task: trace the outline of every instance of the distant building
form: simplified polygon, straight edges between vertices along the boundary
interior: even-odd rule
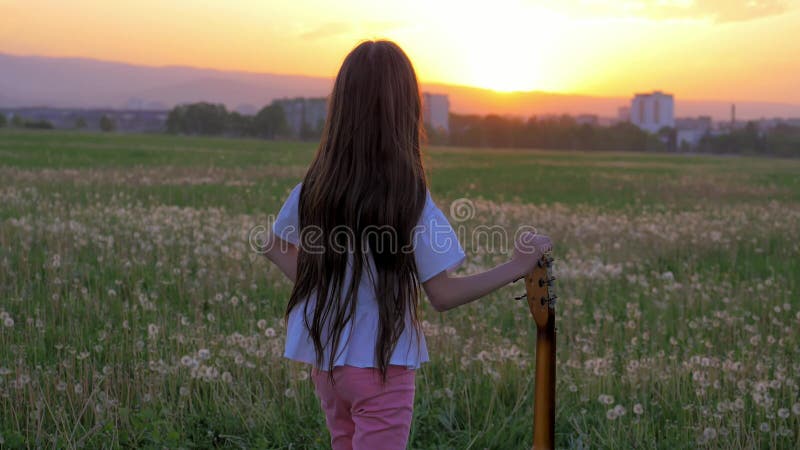
[[[254,116],[259,110],[259,108],[251,104],[246,103],[237,105],[234,111],[240,114],[248,116]]]
[[[326,119],[327,109],[327,98],[294,98],[292,99],[281,99],[273,101],[282,106],[289,127],[292,133],[296,137],[307,137],[318,136],[321,132]]]
[[[434,129],[448,133],[449,131],[449,99],[447,95],[439,94],[423,93],[423,119],[424,123]]]
[[[619,123],[621,122],[615,117],[600,117],[598,118],[598,122],[597,124],[601,127],[610,127]]]
[[[641,129],[652,133],[656,133],[664,127],[674,128],[675,124],[674,117],[674,100],[673,95],[663,93],[660,91],[655,91],[651,93],[636,94],[631,103],[630,114],[631,122]]]
[[[758,129],[761,133],[765,133],[771,131],[779,126],[800,127],[800,118],[773,118],[769,119],[763,118],[756,122]]]
[[[595,126],[599,125],[599,118],[597,115],[589,114],[583,114],[578,116],[574,119],[578,125],[586,125]]]
[[[168,109],[164,103],[157,101],[146,100],[137,98],[129,98],[125,105],[124,109],[131,110],[164,110]]]
[[[618,108],[618,112],[617,117],[618,122],[630,122],[631,118],[630,111],[631,113],[631,111],[630,107],[624,106]]]
[[[695,147],[700,141],[704,137],[710,134],[713,129],[713,122],[710,116],[702,116],[695,118],[679,118],[675,120],[675,127],[677,131],[677,145],[680,147]]]

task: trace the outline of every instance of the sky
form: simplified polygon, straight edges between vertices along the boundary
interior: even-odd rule
[[[410,56],[422,82],[485,87],[502,92],[528,90],[625,97],[635,92],[659,89],[675,94],[676,98],[800,103],[800,0],[626,0],[622,1],[594,0],[379,1],[371,0],[132,0],[0,0],[0,52],[21,55],[76,56],[149,65],[178,65],[235,70],[333,77],[347,52],[363,39],[387,38],[396,41]]]

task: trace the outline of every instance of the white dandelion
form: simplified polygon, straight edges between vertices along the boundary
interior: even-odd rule
[[[602,394],[598,397],[598,401],[603,404],[608,405],[612,404],[614,401],[614,397],[609,395],[603,394]]]

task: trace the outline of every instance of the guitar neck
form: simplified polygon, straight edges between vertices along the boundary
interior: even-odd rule
[[[534,407],[533,432],[534,439],[533,446],[534,450],[554,449],[554,426],[555,420],[556,348],[555,317],[551,312],[546,327],[537,329]]]
[[[549,273],[553,260],[547,253],[542,258],[532,272],[525,277],[526,293],[527,302],[531,313],[536,324],[537,331],[533,431],[533,448],[537,450],[554,449],[556,350],[555,314],[554,309],[556,298],[551,289],[555,278]]]

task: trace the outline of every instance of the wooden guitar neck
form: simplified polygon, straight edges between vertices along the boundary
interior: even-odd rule
[[[556,362],[556,345],[555,318],[552,314],[546,327],[537,331],[535,382],[533,428],[533,449],[537,450],[554,449],[555,399],[556,374],[555,370]]]
[[[553,259],[548,255],[544,255],[538,265],[526,278],[526,295],[529,307],[537,327],[536,359],[533,425],[533,450],[548,450],[554,448],[555,403],[556,370],[556,336],[554,307],[556,298],[552,291],[552,286],[555,279],[550,273],[550,269]]]

